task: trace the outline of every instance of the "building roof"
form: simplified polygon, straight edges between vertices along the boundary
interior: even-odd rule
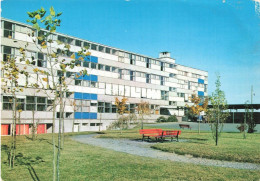
[[[246,108],[246,104],[228,104],[228,109],[245,109]],[[259,108],[260,110],[260,104],[247,104],[248,108],[252,109],[251,108],[258,110]],[[208,105],[208,108],[212,108],[212,105]]]

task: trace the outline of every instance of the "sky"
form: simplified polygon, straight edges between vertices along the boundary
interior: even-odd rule
[[[253,103],[260,104],[260,11],[255,11],[255,2],[251,0],[140,0],[5,0],[1,2],[1,16],[10,19],[25,23],[28,16],[26,12],[36,10],[42,7],[49,9],[52,5],[56,12],[62,12],[62,21],[61,26],[56,30],[59,32],[95,42],[157,58],[160,51],[166,51],[171,52],[171,56],[176,59],[176,63],[187,66],[208,71],[209,77],[209,96],[215,89],[216,74],[221,75],[221,88],[225,93],[228,104],[244,104],[247,100],[251,101],[251,85],[254,90]]]

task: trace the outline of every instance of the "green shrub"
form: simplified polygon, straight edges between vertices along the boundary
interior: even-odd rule
[[[167,120],[164,116],[160,116],[159,119],[158,117],[156,122],[159,122],[157,123],[162,122],[167,122]]]
[[[175,115],[172,115],[168,117],[167,122],[178,122],[178,120]]]

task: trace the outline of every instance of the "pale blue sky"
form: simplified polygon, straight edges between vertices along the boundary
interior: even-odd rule
[[[254,103],[260,103],[260,18],[255,11],[254,1],[250,0],[228,0],[224,3],[220,0],[127,0],[43,0],[4,0],[2,3],[2,17],[11,19],[25,23],[27,18],[26,12],[38,9],[42,6],[47,9],[54,5],[55,10],[63,13],[61,27],[57,30],[59,32],[119,48],[157,58],[160,51],[167,51],[171,52],[172,57],[176,58],[176,63],[204,70],[209,71],[209,93],[211,94],[215,87],[214,83],[216,78],[215,73],[219,72],[221,76],[222,88],[225,92],[228,103],[243,103],[247,100],[250,100],[250,93],[251,85],[253,85],[255,94],[254,99]]]

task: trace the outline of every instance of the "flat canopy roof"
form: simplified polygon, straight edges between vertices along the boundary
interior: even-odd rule
[[[245,104],[229,104],[228,107],[228,109],[245,109]],[[252,109],[250,108],[256,109],[260,109],[260,104],[247,104],[248,108],[249,108]],[[212,108],[212,105],[208,105],[208,108]]]

